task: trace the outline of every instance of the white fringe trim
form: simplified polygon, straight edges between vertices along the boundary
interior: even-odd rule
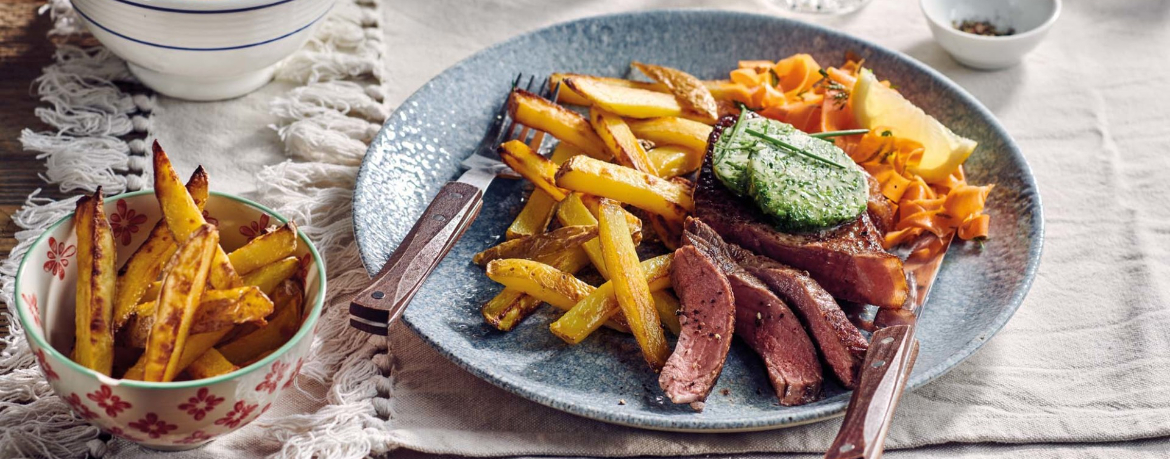
[[[299,377],[327,386],[326,405],[317,412],[261,421],[283,446],[277,456],[293,458],[356,458],[385,453],[395,447],[384,426],[391,413],[392,363],[384,340],[348,327],[348,298],[369,283],[352,236],[350,204],[355,177],[367,146],[390,113],[384,103],[381,16],[378,0],[340,2],[305,48],[280,64],[276,79],[303,84],[272,103],[272,111],[282,120],[274,127],[293,160],[261,170],[258,180],[269,185],[254,197],[296,221],[327,259],[330,293],[310,355]],[[22,131],[24,149],[35,151],[48,167],[42,178],[67,190],[92,190],[99,185],[114,193],[146,187],[149,168],[143,139],[123,140],[123,136],[144,134],[148,139],[153,96],[124,94],[114,83],[134,81],[121,60],[102,47],[84,48],[62,44],[55,54],[56,60],[36,82],[37,93],[48,107],[37,108],[36,115],[56,130],[51,132]],[[19,325],[14,319],[0,363],[0,457],[36,456],[55,457],[104,456],[108,446],[98,439],[99,431],[73,416],[40,376]],[[13,218],[23,230],[17,233],[18,245],[0,267],[0,300],[11,305],[15,272],[22,256],[38,235],[71,210],[75,199],[56,202],[38,197],[39,189]],[[50,0],[40,11],[49,13],[55,23],[50,36],[68,36],[84,32],[68,0]]]

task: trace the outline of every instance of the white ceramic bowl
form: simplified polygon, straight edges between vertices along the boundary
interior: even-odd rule
[[[183,99],[205,101],[237,97],[259,88],[272,79],[275,64],[301,47],[332,8],[335,0],[73,0],[73,7],[93,35],[104,45],[128,62],[131,72],[143,83],[162,94]]]
[[[112,434],[154,449],[171,450],[194,448],[253,421],[266,411],[285,389],[291,386],[310,348],[325,296],[325,268],[314,246],[301,233],[297,255],[307,255],[305,315],[301,327],[289,341],[267,357],[227,375],[198,380],[161,383],[113,379],[76,364],[67,357],[74,341],[74,313],[76,278],[76,239],[72,214],[45,232],[27,252],[17,272],[15,292],[17,314],[33,353],[54,391],[73,408],[75,415]],[[105,208],[113,226],[119,266],[139,247],[161,215],[152,189],[105,198]],[[203,214],[220,229],[221,243],[228,250],[239,247],[265,227],[287,221],[266,207],[243,199],[212,192]]]
[[[920,5],[936,41],[957,61],[970,67],[987,70],[1006,68],[1018,64],[1024,56],[1039,44],[1060,15],[1062,0],[920,0]],[[1006,36],[984,36],[963,32],[955,28],[954,24],[963,20],[988,21],[1002,29],[1011,28],[1015,30],[1014,34]]]

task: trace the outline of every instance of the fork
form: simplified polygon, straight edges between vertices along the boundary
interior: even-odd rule
[[[515,172],[500,160],[496,148],[507,139],[526,140],[532,150],[539,152],[546,134],[523,125],[516,137],[512,136],[518,124],[508,116],[508,103],[506,98],[497,111],[489,128],[472,155],[462,161],[462,166],[467,169],[457,180],[448,182],[443,186],[373,280],[372,284],[355,296],[350,305],[351,326],[369,333],[383,336],[387,335],[389,326],[398,319],[424,282],[476,218],[482,206],[483,195],[495,177],[520,178]],[[559,84],[550,92],[546,77],[537,92],[542,96],[556,101]],[[519,89],[525,75],[519,73],[512,84],[512,91]],[[529,76],[524,89],[531,91],[535,83],[535,76]]]

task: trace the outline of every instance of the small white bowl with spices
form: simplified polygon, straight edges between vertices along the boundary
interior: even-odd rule
[[[1040,43],[1059,16],[1062,8],[1062,0],[920,0],[920,6],[935,39],[956,61],[973,68],[985,70],[997,70],[1017,65],[1023,57]]]

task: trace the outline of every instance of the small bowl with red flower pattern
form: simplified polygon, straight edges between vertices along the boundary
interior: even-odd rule
[[[231,373],[206,379],[168,382],[148,382],[116,379],[85,368],[69,359],[75,336],[74,311],[77,275],[77,243],[72,214],[48,229],[27,252],[17,272],[14,298],[18,318],[40,368],[57,395],[72,408],[74,415],[112,434],[153,449],[174,450],[194,448],[252,422],[272,406],[283,391],[292,386],[310,348],[325,296],[325,274],[323,262],[313,244],[301,233],[296,254],[301,259],[305,280],[305,310],[300,328],[287,342],[270,354]],[[227,251],[237,248],[273,226],[284,224],[288,220],[260,204],[234,196],[212,192],[205,206],[204,218],[219,229],[222,247]],[[119,267],[134,252],[162,216],[152,189],[105,198],[104,206],[114,234]]]

